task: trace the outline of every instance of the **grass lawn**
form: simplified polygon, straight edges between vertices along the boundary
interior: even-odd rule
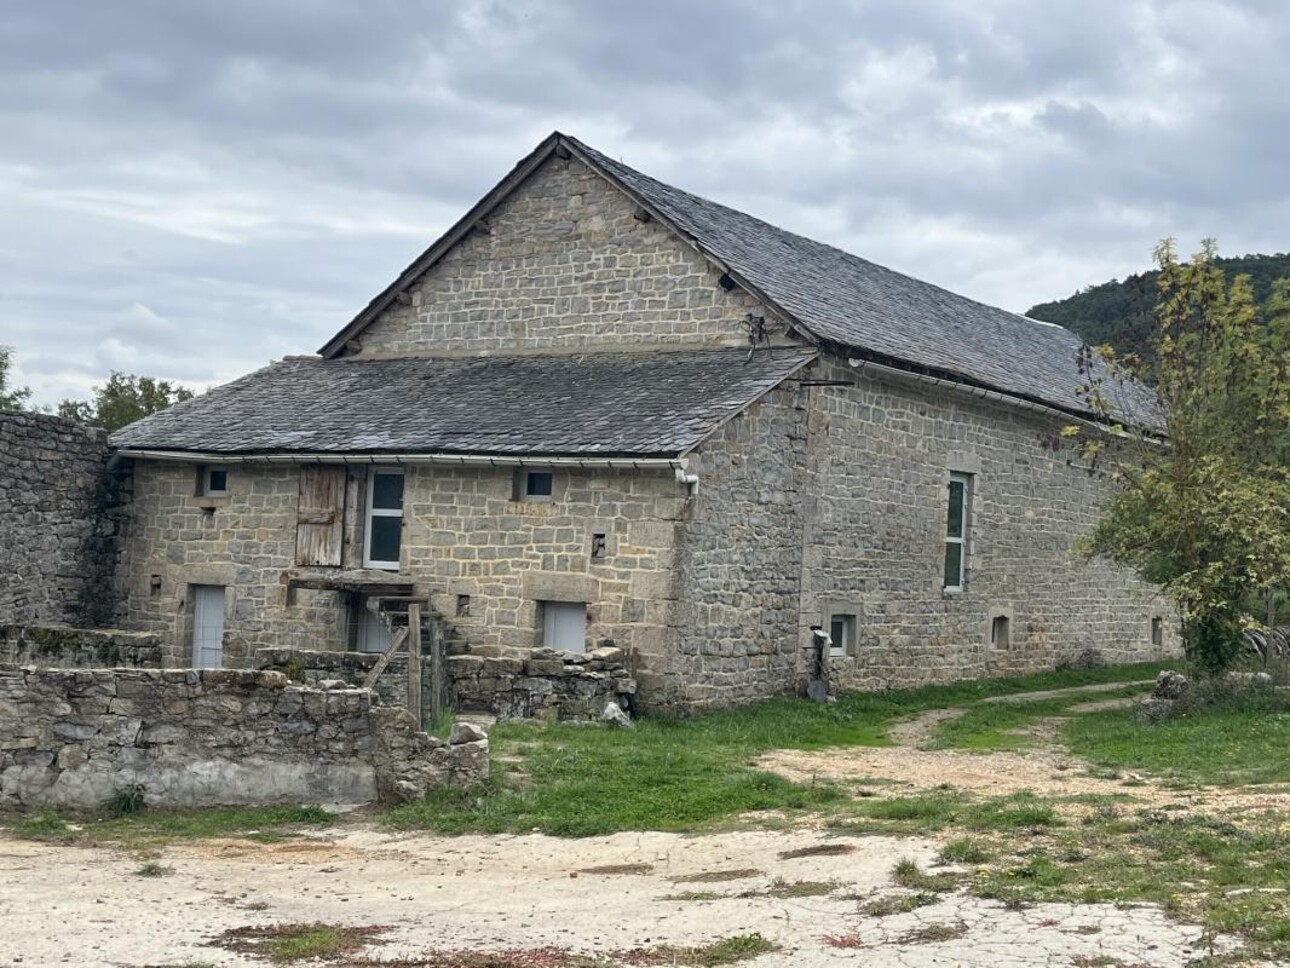
[[[962,716],[942,722],[935,731],[931,748],[955,748],[984,751],[1021,748],[1035,744],[1036,738],[1017,731],[1044,717],[1069,715],[1070,707],[1089,702],[1146,695],[1151,690],[1151,685],[1140,685],[1092,694],[1079,694],[1027,701],[1022,700],[985,703],[971,707]]]
[[[1079,716],[1064,726],[1063,741],[1078,755],[1097,766],[1156,773],[1179,783],[1235,785],[1290,782],[1290,697],[1281,694],[1249,697],[1242,701],[1220,703],[1180,717],[1149,725],[1137,723],[1129,710],[1112,710]]]
[[[695,831],[728,822],[737,814],[758,810],[811,811],[850,799],[843,790],[828,784],[798,785],[750,766],[757,755],[772,749],[815,749],[832,746],[887,745],[886,732],[895,720],[930,709],[972,702],[987,697],[1097,683],[1134,681],[1154,677],[1160,666],[1154,663],[1094,670],[1053,672],[1009,679],[975,681],[881,693],[849,694],[828,706],[788,698],[689,719],[644,717],[631,732],[574,726],[497,725],[491,731],[494,777],[480,789],[435,791],[426,800],[390,811],[388,818],[395,826],[451,833],[540,831],[561,836],[587,836],[633,830]]]

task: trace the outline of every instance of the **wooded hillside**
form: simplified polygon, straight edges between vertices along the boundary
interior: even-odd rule
[[[1157,270],[1152,270],[1123,279],[1089,286],[1067,298],[1035,305],[1025,313],[1032,318],[1056,323],[1069,329],[1093,345],[1110,344],[1122,352],[1142,350],[1149,332],[1149,316],[1157,294]],[[1290,277],[1290,253],[1270,255],[1249,255],[1215,259],[1216,263],[1230,280],[1241,274],[1249,274],[1253,285],[1255,298],[1261,305],[1267,298],[1273,284],[1279,278]]]

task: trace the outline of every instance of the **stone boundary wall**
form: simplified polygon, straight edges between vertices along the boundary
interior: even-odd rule
[[[128,501],[118,476],[108,473],[107,434],[101,429],[84,427],[50,414],[0,412],[0,567],[0,622],[97,626],[111,624],[120,609],[115,580],[119,547],[119,534]]]
[[[159,668],[163,665],[164,647],[163,636],[155,633],[129,631],[114,629],[83,629],[61,626],[2,625],[0,629],[0,667],[35,666],[46,668]]]
[[[637,685],[624,661],[623,650],[604,648],[581,654],[538,648],[522,659],[463,655],[447,656],[445,667],[458,711],[488,713],[500,719],[537,719],[567,721],[599,719],[607,703],[627,696],[626,704],[633,706]],[[256,667],[279,671],[313,688],[338,679],[359,686],[379,657],[375,653],[262,649],[255,651]],[[397,654],[374,686],[382,704],[401,707],[406,703],[407,653]],[[428,701],[431,686],[428,661],[423,659],[423,697]]]
[[[607,703],[622,701],[634,709],[637,684],[625,662],[623,650],[613,648],[598,648],[582,654],[539,648],[522,658],[508,657],[485,657],[468,654],[447,657],[447,669],[453,684],[458,710],[486,712],[503,719],[538,719],[552,721],[571,721],[599,719]]]
[[[420,733],[406,710],[376,705],[372,691],[357,689],[322,691],[290,684],[281,673],[241,670],[42,670],[27,668],[0,672],[0,806],[47,805],[93,809],[117,793],[141,787],[147,806],[194,807],[223,804],[397,801],[419,797],[432,787],[469,783],[488,775],[488,740],[480,730],[460,723],[449,742]]]
[[[284,648],[255,649],[251,664],[257,669],[283,673],[292,681],[311,688],[331,688],[324,683],[340,681],[359,688],[379,657],[378,653],[349,651],[307,650]],[[394,656],[375,684],[373,691],[382,706],[405,707],[407,699],[407,651],[402,651]],[[427,659],[423,659],[423,696],[428,700],[429,676]]]

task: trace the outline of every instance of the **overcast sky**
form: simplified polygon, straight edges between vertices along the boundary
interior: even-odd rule
[[[1187,252],[1211,234],[1227,254],[1286,251],[1290,217],[1290,5],[1283,0],[1215,2],[1104,0],[810,2],[735,0],[407,0],[47,0],[3,4],[0,24],[0,343],[15,347],[16,375],[44,404],[85,393],[115,368],[207,387],[291,353],[314,351],[553,128],[563,130],[649,174],[918,277],[1014,311],[1147,266],[1154,242],[1172,234]]]

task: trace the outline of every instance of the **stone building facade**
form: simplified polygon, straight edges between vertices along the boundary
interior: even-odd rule
[[[324,348],[321,359],[291,359],[126,429],[113,442],[132,463],[135,497],[126,546],[129,624],[169,635],[179,659],[193,639],[197,588],[220,589],[223,662],[245,665],[257,649],[355,649],[369,587],[401,581],[443,628],[451,654],[476,659],[472,689],[524,669],[534,648],[622,649],[645,707],[703,707],[804,691],[823,635],[835,638],[827,675],[842,688],[874,688],[1018,672],[1092,658],[1119,662],[1166,655],[1178,648],[1173,618],[1151,589],[1104,565],[1077,560],[1072,545],[1094,520],[1109,483],[1057,446],[1062,425],[1089,417],[1080,408],[1074,336],[911,280],[651,180],[561,135],[552,136]],[[317,475],[333,475],[327,498],[305,497]],[[394,560],[372,563],[378,531]],[[381,507],[380,488],[400,493],[396,507]],[[202,493],[215,469],[221,492]]]

